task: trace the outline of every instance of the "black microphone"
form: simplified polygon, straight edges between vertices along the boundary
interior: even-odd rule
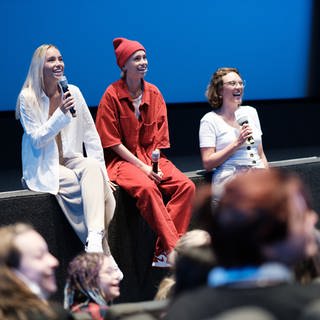
[[[160,153],[159,149],[155,149],[152,153],[151,157],[152,163],[152,168],[153,172],[158,173],[158,162],[160,158]]]
[[[64,93],[69,92],[69,91],[67,78],[64,76],[62,76],[59,81],[59,84],[61,88]],[[76,111],[73,106],[72,108],[71,106],[70,111],[72,115],[72,117],[76,117]],[[68,97],[71,94],[69,93]]]
[[[249,123],[247,114],[243,113],[245,112],[240,106],[235,112],[235,116],[237,123],[241,126]],[[250,144],[254,144],[254,138],[251,136],[250,135],[247,139],[247,142]]]

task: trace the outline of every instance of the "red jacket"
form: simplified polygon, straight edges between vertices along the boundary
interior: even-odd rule
[[[101,99],[98,109],[96,120],[96,126],[101,139],[102,145],[105,150],[105,157],[108,173],[111,180],[115,180],[116,168],[119,161],[124,161],[114,152],[109,148],[121,144],[126,147],[136,156],[145,163],[151,165],[151,154],[154,149],[170,148],[168,125],[166,104],[160,92],[157,87],[143,80],[144,89],[140,109],[140,119],[136,118],[131,98],[124,80],[120,79],[108,87]]]

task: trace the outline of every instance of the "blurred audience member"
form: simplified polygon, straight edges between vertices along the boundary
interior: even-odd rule
[[[64,306],[74,314],[86,314],[95,320],[103,320],[108,310],[109,303],[120,295],[120,291],[119,284],[122,278],[122,274],[118,268],[114,266],[112,256],[107,256],[102,253],[82,253],[74,258],[70,263],[68,269],[68,276],[65,288],[65,293]]]
[[[65,311],[59,304],[49,303],[48,299],[57,289],[55,277],[55,270],[58,265],[57,259],[49,253],[46,243],[42,236],[31,226],[26,224],[19,223],[7,226],[0,227],[0,319],[12,320],[57,319],[72,319],[71,315]]]
[[[161,281],[158,291],[155,297],[156,300],[161,300],[169,298],[185,290],[193,289],[206,283],[207,274],[212,267],[214,259],[210,246],[211,240],[210,235],[205,230],[195,229],[184,234],[178,241],[176,246],[169,256],[169,261],[172,266],[172,274]]]
[[[317,228],[315,231],[315,235],[318,249],[316,253],[310,257],[308,257],[297,263],[294,268],[295,276],[295,278],[299,283],[304,284],[308,284],[312,282],[320,282],[320,232]]]
[[[320,286],[316,284],[304,286],[294,282],[292,267],[299,261],[316,253],[317,247],[314,228],[317,218],[316,214],[311,208],[310,200],[306,188],[298,177],[292,173],[276,169],[251,171],[245,174],[239,174],[226,184],[226,188],[220,201],[208,222],[209,230],[214,240],[212,244],[217,261],[217,266],[210,271],[208,278],[208,285],[178,297],[172,304],[167,314],[167,319],[207,319],[230,309],[245,306],[257,306],[272,314],[277,319],[298,319],[306,305],[319,298]]]

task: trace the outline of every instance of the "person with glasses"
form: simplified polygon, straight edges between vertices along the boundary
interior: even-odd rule
[[[80,315],[74,318],[79,319],[82,315],[84,319],[103,320],[107,316],[109,307],[114,299],[118,298],[120,295],[120,282],[123,277],[119,269],[114,267],[113,261],[110,256],[107,256],[102,253],[90,253],[84,252],[76,256],[69,264],[67,272],[67,278],[64,293],[64,305],[65,309],[70,311],[74,315]]]
[[[222,194],[224,184],[234,176],[238,171],[246,171],[252,168],[268,168],[268,162],[263,149],[262,140],[262,133],[259,118],[256,109],[250,106],[241,106],[245,86],[245,82],[236,68],[219,68],[212,76],[206,91],[206,97],[213,110],[204,115],[200,122],[199,136],[201,156],[204,168],[208,171],[214,170],[212,180],[214,197],[217,201]],[[243,121],[238,119],[237,114],[241,114]]]

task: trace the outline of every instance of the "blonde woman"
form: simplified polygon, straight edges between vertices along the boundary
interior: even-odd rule
[[[113,194],[114,186],[110,181],[105,167],[102,146],[91,115],[89,109],[79,88],[73,85],[67,85],[68,92],[61,85],[61,80],[64,75],[65,64],[58,48],[50,44],[43,44],[36,49],[33,55],[27,76],[17,101],[16,115],[23,127],[22,150],[23,179],[27,187],[33,191],[48,192],[55,195],[62,209],[71,225],[85,246],[85,250],[89,252],[104,252],[110,256],[110,252],[107,240],[107,228],[113,216],[115,207],[115,200]],[[86,157],[84,156],[83,145],[86,152]]]

